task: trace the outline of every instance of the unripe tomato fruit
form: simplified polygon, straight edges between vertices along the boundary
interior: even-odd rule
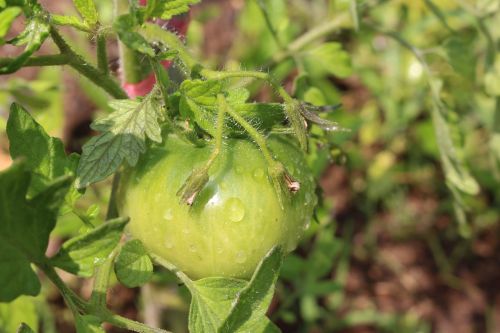
[[[150,252],[173,264],[193,279],[208,277],[222,277],[249,278],[261,260],[273,246],[280,244],[288,251],[293,250],[304,231],[309,225],[316,202],[314,179],[306,163],[302,151],[283,137],[270,137],[268,143],[277,160],[281,161],[296,180],[300,182],[300,190],[296,193],[285,194],[283,210],[268,175],[266,162],[255,144],[246,139],[229,139],[224,142],[223,151],[209,170],[210,181],[197,196],[192,206],[180,202],[176,193],[193,170],[206,162],[213,148],[209,145],[199,148],[172,135],[165,139],[163,145],[151,148],[135,167],[124,173],[119,192],[120,215],[130,216],[129,231],[132,236],[142,241]]]

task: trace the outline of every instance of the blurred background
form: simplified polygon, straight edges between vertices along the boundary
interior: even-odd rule
[[[275,35],[269,31],[257,0],[205,0],[193,8],[186,41],[191,51],[209,67],[231,69],[257,69],[269,72],[284,83],[285,87],[306,101],[319,105],[343,105],[327,117],[350,131],[327,133],[330,145],[319,145],[315,137],[323,135],[313,127],[309,162],[319,181],[324,200],[299,249],[286,259],[269,316],[284,332],[401,333],[500,333],[500,51],[500,1],[494,0],[268,0],[264,1]],[[15,101],[27,108],[51,135],[63,138],[68,152],[80,152],[82,144],[92,135],[88,125],[97,115],[111,111],[107,107],[108,96],[68,67],[25,68],[14,74],[0,77],[0,171],[10,165],[5,127],[10,103]],[[170,273],[158,268],[153,282],[140,289],[128,289],[116,283],[109,296],[109,304],[117,313],[180,333],[187,331],[188,294]],[[74,332],[72,316],[55,288],[47,281],[39,298],[21,297],[10,305],[0,304],[0,333],[12,333],[21,320],[42,332]],[[104,182],[92,187],[79,204],[82,213],[97,222],[103,220],[111,184]],[[55,251],[63,241],[85,228],[74,212],[60,217],[48,251]],[[82,34],[63,30],[76,50],[93,58],[95,41]],[[76,13],[69,0],[40,1],[51,13]],[[63,279],[81,295],[89,295],[92,283],[61,272]],[[111,23],[113,14],[112,1],[95,1],[105,22]],[[254,100],[272,100],[272,91],[258,84],[251,85]],[[116,42],[109,41],[111,68],[118,71]],[[13,56],[20,52],[16,47],[5,45],[0,46],[0,57]],[[16,35],[25,27],[21,19],[15,23],[8,35]],[[56,49],[47,41],[38,54],[50,54]]]

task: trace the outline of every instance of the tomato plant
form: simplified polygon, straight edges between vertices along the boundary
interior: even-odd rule
[[[9,150],[11,166],[0,174],[0,333],[14,331],[21,321],[20,333],[42,330],[51,333],[45,313],[36,304],[42,291],[59,293],[74,318],[69,320],[79,333],[102,332],[110,326],[137,332],[166,332],[161,325],[177,331],[178,325],[145,318],[146,324],[115,314],[110,290],[140,287],[144,314],[149,314],[151,288],[168,285],[157,295],[176,289],[177,304],[186,317],[184,325],[193,333],[277,332],[292,325],[300,331],[338,331],[353,322],[374,321],[384,330],[395,322],[397,333],[418,319],[380,316],[375,312],[345,313],[343,299],[358,305],[345,294],[352,271],[357,282],[384,277],[388,261],[391,271],[405,272],[377,251],[380,238],[386,246],[386,232],[404,236],[393,220],[404,220],[405,229],[424,230],[430,223],[416,227],[417,214],[441,218],[440,228],[450,220],[445,214],[456,214],[456,230],[446,226],[446,245],[458,237],[472,240],[499,215],[489,210],[470,222],[472,213],[499,201],[494,179],[500,169],[500,121],[498,35],[487,25],[498,17],[498,4],[488,0],[474,4],[425,1],[418,5],[400,1],[309,0],[229,1],[227,7],[207,1],[201,9],[190,10],[201,0],[116,0],[112,1],[72,0],[72,5],[53,12],[49,0],[0,0],[0,47],[16,55],[0,57],[0,74],[11,74],[32,66],[37,76],[53,75],[52,81],[1,80],[0,89],[0,141],[5,129],[8,145],[0,142],[0,165],[4,160],[3,150]],[[78,115],[80,103],[54,102],[62,85],[62,67],[69,69],[97,110],[81,123],[86,141],[65,143],[53,135],[62,128],[62,104]],[[440,274],[458,290],[453,267],[470,247],[485,254],[494,247],[457,246],[449,263],[437,236],[428,238],[428,246],[442,270]],[[323,205],[317,181],[332,161],[346,162],[353,173],[333,172],[332,188],[339,193],[333,214],[331,201]],[[203,42],[203,23],[214,17],[227,24],[225,33],[213,32]],[[73,280],[91,287],[91,294],[75,292]],[[406,158],[420,167],[413,175],[408,165],[393,167]],[[422,205],[421,198],[434,194],[440,203]],[[204,43],[217,48],[216,57],[202,50]],[[465,140],[461,133],[467,126],[475,137]],[[372,269],[363,272],[371,256],[377,260]],[[341,147],[344,143],[352,150],[347,161]],[[349,270],[351,254],[361,266]],[[424,331],[425,326],[411,324],[409,331]],[[467,157],[478,161],[469,171]],[[472,155],[468,147],[477,144],[480,149]],[[358,238],[365,222],[369,233]],[[352,112],[341,111],[343,100]],[[492,169],[484,178],[476,174]],[[359,139],[361,150],[350,141]],[[1,108],[7,99],[11,110]],[[334,119],[351,129],[345,131]],[[71,277],[62,279],[61,269]],[[464,127],[461,118],[472,121]],[[472,116],[470,109],[483,110]],[[362,244],[351,252],[351,244]],[[22,320],[10,313],[24,314]]]
[[[21,295],[37,295],[41,284],[31,267],[34,263],[59,289],[75,318],[77,332],[101,331],[103,322],[138,332],[157,332],[164,331],[109,313],[106,296],[112,270],[123,285],[134,287],[143,285],[153,277],[153,261],[175,273],[192,294],[189,321],[190,332],[279,331],[266,317],[283,257],[294,248],[309,225],[317,202],[315,180],[306,162],[306,153],[309,147],[308,128],[338,131],[340,126],[318,115],[335,108],[315,105],[296,98],[269,73],[241,70],[218,71],[204,67],[189,51],[184,42],[189,8],[196,0],[170,1],[115,1],[115,17],[110,25],[103,24],[93,0],[73,0],[81,18],[51,14],[35,1],[0,2],[5,9],[0,14],[8,26],[22,13],[28,21],[25,31],[7,43],[27,46],[19,57],[0,60],[0,73],[7,74],[26,66],[68,65],[113,97],[109,104],[110,113],[95,120],[90,127],[99,132],[84,145],[81,154],[66,155],[60,140],[50,137],[22,106],[13,103],[7,125],[11,157],[27,158],[0,175],[2,200],[10,202],[25,214],[17,218],[8,211],[2,211],[2,255],[11,252],[19,259],[15,265],[2,267],[1,281],[11,274],[20,274],[19,283],[9,290],[0,290],[0,301],[10,301]],[[112,175],[114,176],[106,222],[96,226],[96,211],[79,212],[76,204],[87,188]],[[73,212],[85,225],[84,232],[66,241],[54,256],[46,257],[45,251],[59,212]],[[96,66],[75,51],[60,31],[58,26],[71,26],[96,40]],[[82,277],[95,276],[92,296],[87,301],[72,293],[55,272],[55,267]],[[111,35],[119,40],[122,76],[120,84],[109,70],[106,40]],[[259,81],[270,87],[283,102],[279,103],[254,102],[248,85],[249,81]],[[52,39],[60,54],[32,56],[48,38]],[[315,145],[328,144],[328,140],[316,133]],[[121,241],[123,230],[128,222],[129,241]],[[248,81],[242,85],[234,84],[242,78]],[[21,238],[23,228],[32,232]],[[262,3],[262,15],[270,15]]]

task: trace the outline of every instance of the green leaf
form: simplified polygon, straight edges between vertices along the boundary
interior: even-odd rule
[[[263,308],[262,306],[266,301],[266,297],[273,294],[275,285],[279,275],[279,271],[283,261],[284,253],[282,247],[275,247],[270,251],[259,265],[248,285],[239,292],[235,301],[232,306],[230,313],[220,326],[218,333],[235,332],[253,322],[256,315],[264,315],[267,307]]]
[[[208,133],[213,136],[215,135],[215,119],[217,107],[217,95],[222,92],[224,87],[223,82],[216,80],[206,80],[208,81],[197,80],[191,81],[186,79],[181,85],[180,90],[181,96],[179,108],[181,115],[187,119],[192,119],[201,128]]]
[[[32,297],[22,296],[9,303],[0,303],[0,332],[4,333],[17,332],[20,328],[20,324],[27,327],[31,327],[37,331],[38,331],[38,322],[39,320],[37,312],[37,299]]]
[[[41,192],[31,199],[25,199],[30,182],[30,173],[26,171],[25,163],[15,163],[12,167],[0,174],[0,202],[2,206],[0,213],[0,286],[0,302],[12,300],[21,295],[37,295],[40,290],[40,283],[29,262],[41,262],[45,260],[45,253],[47,246],[50,232],[54,228],[59,208],[63,202],[66,193],[72,181],[69,177],[63,177],[56,180]]]
[[[153,274],[153,265],[151,260],[147,253],[147,251],[139,240],[131,240],[124,245],[116,259],[114,269],[118,280],[126,286],[132,288],[143,285],[149,281]]]
[[[349,53],[342,49],[342,45],[340,43],[330,42],[321,45],[306,52],[304,59],[306,63],[308,72],[314,76],[322,76],[323,73],[327,73],[338,77],[343,78],[350,76],[352,72],[352,68]]]
[[[51,22],[56,25],[69,26],[70,26],[79,30],[87,32],[91,32],[91,27],[89,27],[88,22],[82,22],[80,18],[73,16],[52,14],[51,17]]]
[[[142,35],[135,31],[135,29],[138,25],[137,20],[131,14],[125,14],[127,15],[122,15],[117,18],[113,25],[114,29],[117,33],[121,42],[131,49],[147,55],[151,57],[155,57],[155,52],[151,45]]]
[[[122,235],[124,228],[128,221],[128,218],[118,218],[105,223],[85,234],[77,236],[65,242],[60,250],[55,256],[50,259],[50,263],[55,266],[65,270],[73,274],[84,277],[92,277],[95,267],[109,256],[109,255],[118,244]]]
[[[7,127],[7,133],[10,144],[10,154],[13,159],[25,157],[27,167],[33,172],[32,179],[30,186],[29,195],[34,196],[45,188],[49,184],[57,178],[65,175],[72,174],[75,169],[74,162],[76,156],[69,158],[66,156],[63,144],[60,139],[48,136],[44,130],[22,106],[15,103],[11,106]]]
[[[97,10],[95,4],[93,0],[73,0],[73,2],[76,8],[86,23],[87,23],[92,26],[96,25],[98,21],[98,15]]]
[[[101,327],[102,323],[98,317],[91,315],[77,315],[76,318],[76,329],[77,333],[105,333],[104,329]]]
[[[250,282],[241,279],[210,277],[193,282],[183,275],[179,275],[191,292],[192,298],[189,315],[189,332],[194,333],[239,332],[253,332],[258,333],[263,332],[272,333],[280,331],[265,315],[272,299],[274,292],[274,287],[283,255],[281,248],[273,248],[261,262]]]
[[[247,281],[227,278],[207,278],[193,282],[190,288],[192,299],[189,315],[189,331],[192,333],[209,333],[216,332],[223,321],[230,313],[232,305],[238,294],[248,283]],[[272,298],[272,293],[265,294],[265,299],[261,304],[259,311],[255,312],[253,317],[243,329],[233,332],[276,332],[276,330],[268,330],[274,326],[265,316],[266,311]]]
[[[152,0],[148,2],[146,8],[146,18],[157,17],[166,20],[170,19],[173,16],[185,13],[189,11],[189,6],[200,2],[200,0]]]
[[[0,12],[0,45],[1,45],[5,44],[4,38],[11,26],[13,21],[21,14],[22,10],[22,8],[18,7],[8,7]]]
[[[104,179],[116,171],[125,158],[131,167],[136,164],[141,153],[146,151],[146,137],[158,143],[162,142],[161,129],[157,119],[164,118],[157,90],[155,89],[142,100],[117,100],[110,102],[110,106],[116,111],[107,116],[94,122],[92,128],[104,133],[89,140],[84,146],[77,172],[76,187],[83,188],[90,184]]]
[[[27,324],[23,323],[22,323],[19,328],[18,327],[17,333],[34,333],[34,332]]]
[[[0,74],[6,74],[14,72],[21,68],[31,55],[39,49],[44,41],[49,36],[50,25],[40,17],[36,16],[30,20],[22,33],[8,43],[15,45],[26,45],[24,51],[11,62],[6,65],[0,66]]]

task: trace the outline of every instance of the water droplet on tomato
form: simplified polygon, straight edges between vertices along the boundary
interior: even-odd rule
[[[169,221],[173,219],[173,213],[171,208],[170,208],[165,211],[163,216],[166,221]]]
[[[247,257],[244,251],[239,251],[236,255],[236,262],[241,264],[245,262],[246,262],[247,258]]]
[[[261,180],[263,179],[265,174],[263,169],[259,168],[258,168],[254,170],[253,177],[257,180]]]
[[[189,247],[189,251],[193,253],[197,252],[197,248],[194,244],[190,244]]]
[[[230,221],[234,222],[238,222],[242,220],[244,218],[245,214],[245,208],[243,204],[240,199],[236,198],[231,198],[226,201],[224,208],[228,217]]]
[[[241,166],[237,166],[235,169],[236,173],[238,174],[242,174],[243,172],[243,168]]]

